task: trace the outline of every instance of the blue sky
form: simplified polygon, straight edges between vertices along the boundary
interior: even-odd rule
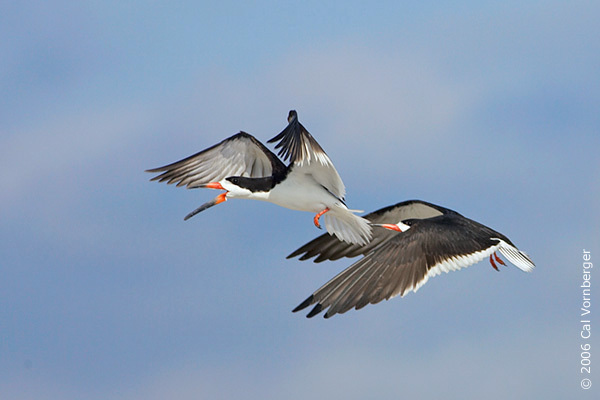
[[[593,2],[342,2],[219,2],[46,2],[24,1],[5,6],[0,19],[0,231],[0,397],[10,399],[59,399],[376,398],[420,397],[471,398],[591,398],[600,386],[595,373],[591,391],[581,391],[579,365],[582,250],[599,257],[600,44],[599,5]],[[321,233],[312,224],[312,215],[257,202],[230,201],[183,222],[184,215],[215,195],[212,191],[192,191],[149,182],[145,169],[179,160],[243,129],[266,141],[285,127],[288,110],[296,109],[302,122],[332,158],[347,187],[348,206],[369,211],[414,197],[452,208],[505,234],[536,261],[536,271],[527,275],[510,266],[497,272],[485,263],[432,279],[416,293],[326,320],[290,313],[292,309],[352,260],[318,264],[284,259],[291,251]],[[592,361],[599,343],[592,326]]]

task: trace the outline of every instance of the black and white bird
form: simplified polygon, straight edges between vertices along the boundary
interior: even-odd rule
[[[284,161],[290,160],[288,167],[272,152],[253,136],[244,132],[236,134],[209,148],[177,162],[147,171],[161,174],[151,179],[189,188],[207,188],[225,190],[225,192],[201,206],[186,216],[186,220],[198,213],[225,201],[230,198],[240,198],[266,201],[291,209],[316,213],[314,220],[315,226],[320,227],[319,218],[323,219],[326,229],[330,235],[334,235],[341,241],[361,245],[367,244],[371,237],[372,229],[368,221],[355,214],[359,210],[349,210],[344,201],[345,187],[331,160],[318,143],[299,121],[296,111],[291,110],[288,117],[288,126],[267,143],[278,142],[275,147]]]
[[[312,317],[327,309],[325,319],[353,308],[357,309],[417,290],[430,278],[444,272],[454,271],[474,264],[488,257],[493,268],[498,270],[497,264],[506,265],[496,252],[500,252],[504,257],[522,271],[531,272],[535,266],[529,256],[520,250],[504,235],[449,209],[419,200],[411,200],[380,209],[364,216],[375,226],[383,228],[374,230],[372,240],[365,246],[347,244],[323,235],[306,244],[288,256],[289,258],[301,255],[300,259],[305,260],[316,256],[315,262],[364,255],[364,257],[340,273],[316,291],[292,311],[296,312],[315,304],[313,308],[306,317]]]

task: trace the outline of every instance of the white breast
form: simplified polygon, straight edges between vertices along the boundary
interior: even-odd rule
[[[317,213],[326,208],[340,207],[341,203],[322,186],[315,181],[310,175],[291,173],[280,183],[273,188],[265,200],[290,209]]]

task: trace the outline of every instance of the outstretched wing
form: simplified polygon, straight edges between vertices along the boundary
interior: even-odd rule
[[[286,167],[275,155],[253,136],[244,132],[240,132],[207,149],[174,163],[162,167],[146,170],[152,173],[162,173],[151,179],[161,182],[165,181],[169,184],[175,183],[179,186],[187,186],[187,188],[195,188],[210,182],[217,182],[227,177],[233,176],[258,177],[265,177],[284,171]]]
[[[338,173],[329,157],[313,137],[299,121],[295,110],[290,110],[288,118],[288,126],[276,136],[268,141],[268,143],[280,142],[275,147],[275,149],[280,149],[278,155],[285,161],[289,161],[293,166],[292,173],[301,173],[310,175],[330,192],[341,200],[343,200],[345,195],[345,187]]]
[[[409,291],[417,291],[432,276],[470,266],[482,260],[499,249],[504,256],[507,251],[515,257],[507,258],[523,271],[531,271],[534,267],[533,263],[526,254],[520,251],[503,235],[491,229],[459,215],[443,215],[429,219],[412,220],[410,229],[404,232],[397,233],[390,239],[373,250],[364,257],[333,278],[310,296],[293,311],[299,311],[311,305],[316,304],[307,317],[311,317],[328,308],[325,317],[330,317],[338,313],[343,313],[353,308],[359,309],[369,304],[375,304],[383,300],[387,300],[398,295],[402,296]]]
[[[343,257],[354,257],[366,254],[379,245],[397,234],[396,232],[382,228],[374,228],[371,241],[365,245],[352,244],[338,240],[337,238],[328,234],[324,234],[307,243],[286,257],[289,259],[300,255],[302,261],[315,257],[314,262],[321,262],[327,260],[336,260]],[[363,217],[373,224],[394,224],[407,219],[420,219],[429,218],[444,214],[456,213],[449,209],[423,201],[417,200],[408,200],[375,211],[368,214]]]

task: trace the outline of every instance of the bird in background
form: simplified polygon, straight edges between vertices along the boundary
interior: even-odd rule
[[[498,270],[498,264],[505,265],[497,252],[522,271],[531,272],[535,266],[529,256],[520,250],[504,235],[490,228],[463,216],[455,211],[420,200],[410,200],[380,209],[364,216],[374,226],[379,227],[373,231],[372,241],[365,245],[344,243],[330,236],[322,235],[293,252],[287,258],[299,256],[301,261],[315,257],[315,262],[364,255],[361,259],[337,275],[317,290],[292,311],[296,312],[315,305],[306,317],[312,317],[326,309],[325,318],[348,311],[353,308],[358,309],[412,291],[416,292],[430,277],[467,267],[487,258],[494,269]]]
[[[212,200],[202,205],[187,215],[185,220],[211,207],[233,198],[249,199],[267,201],[289,209],[315,213],[314,223],[319,229],[321,218],[328,233],[349,244],[365,245],[371,240],[372,228],[367,220],[355,214],[359,210],[350,210],[345,203],[345,187],[331,160],[314,138],[299,121],[296,111],[292,110],[289,114],[287,127],[267,143],[278,142],[274,149],[280,149],[278,155],[284,159],[280,159],[253,136],[242,131],[207,149],[181,160],[165,166],[146,170],[151,173],[161,173],[150,180],[194,188],[216,189],[225,191]],[[282,162],[290,160],[287,166]]]

